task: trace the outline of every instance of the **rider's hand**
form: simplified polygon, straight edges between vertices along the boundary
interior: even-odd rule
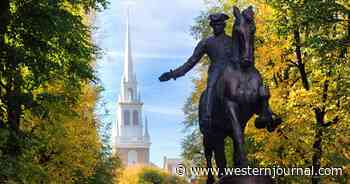
[[[166,72],[162,74],[159,78],[159,79],[161,82],[170,80],[172,77],[172,73],[170,72]]]

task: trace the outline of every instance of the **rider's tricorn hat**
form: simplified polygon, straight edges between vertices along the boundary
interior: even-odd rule
[[[223,13],[215,13],[217,14],[213,14],[209,15],[210,23],[210,25],[216,24],[220,24],[225,23],[226,20],[229,19],[229,16]]]

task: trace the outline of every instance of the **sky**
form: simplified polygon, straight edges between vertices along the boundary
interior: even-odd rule
[[[181,142],[185,135],[183,122],[184,116],[182,109],[186,100],[190,95],[194,88],[191,79],[196,76],[193,71],[181,78],[163,83],[158,81],[158,77],[164,72],[179,66],[185,62],[191,54],[197,42],[190,34],[190,27],[194,24],[194,20],[205,8],[203,0],[174,0],[170,1],[160,0],[135,0],[131,7],[130,16],[131,43],[132,47],[134,66],[142,101],[144,102],[143,111],[143,117],[147,116],[150,136],[151,135],[150,161],[155,164],[161,167],[163,166],[163,157],[174,158],[180,158],[181,150]],[[95,20],[95,25],[97,28],[94,32],[94,39],[97,45],[102,49],[103,55],[97,62],[97,72],[104,89],[100,102],[105,103],[105,107],[111,114],[107,117],[103,117],[114,123],[116,122],[116,118],[117,98],[120,92],[120,84],[123,66],[123,55],[125,40],[126,14],[126,5],[124,0],[110,0],[111,4],[107,10],[97,13]]]

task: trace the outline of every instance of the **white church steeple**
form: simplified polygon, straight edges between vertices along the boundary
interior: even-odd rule
[[[124,57],[124,69],[123,78],[125,82],[133,82],[136,80],[133,68],[132,51],[131,43],[130,38],[131,40],[130,29],[130,20],[129,15],[130,17],[130,10],[128,6],[127,11],[126,30],[125,44]]]
[[[141,101],[140,92],[137,86],[136,74],[135,74],[132,55],[132,51],[130,23],[130,11],[128,6],[126,20],[126,32],[124,56],[123,65],[124,63],[123,74],[121,84],[120,94],[118,100],[117,115],[116,128],[115,147],[114,145],[116,151],[119,152],[122,160],[125,165],[140,164],[149,164],[149,159],[150,137],[148,133],[147,121],[145,127],[143,126],[142,115],[142,110],[143,104]],[[147,133],[148,134],[144,134],[144,128]]]
[[[138,94],[136,75],[134,72],[134,66],[132,54],[132,49],[130,25],[130,11],[129,6],[127,9],[126,26],[125,49],[124,47],[124,58],[123,65],[124,65],[122,81],[121,82],[121,94],[119,98],[119,100],[123,101],[124,102],[139,102],[140,100]]]

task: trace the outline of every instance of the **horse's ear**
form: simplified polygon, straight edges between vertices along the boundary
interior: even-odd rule
[[[255,10],[253,6],[250,5],[247,9],[248,9],[251,14],[254,15],[255,14]]]
[[[250,9],[252,11],[254,11],[254,7],[251,5],[247,8]]]
[[[252,22],[254,19],[255,14],[254,9],[254,8],[253,6],[250,6],[244,10],[243,13],[242,12],[244,18],[250,22]]]
[[[238,7],[234,6],[233,7],[233,13],[235,17],[235,18],[239,19],[240,17],[240,11]]]

